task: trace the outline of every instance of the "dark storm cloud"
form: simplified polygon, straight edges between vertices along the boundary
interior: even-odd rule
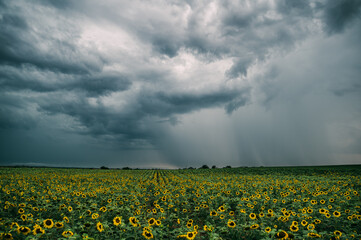
[[[30,129],[36,126],[36,120],[27,110],[28,104],[21,99],[5,94],[0,92],[0,129]]]
[[[39,103],[39,110],[51,115],[64,114],[72,117],[78,120],[87,130],[81,129],[78,134],[90,134],[96,137],[104,137],[113,136],[117,143],[123,147],[134,147],[135,142],[139,143],[138,147],[142,147],[141,140],[152,142],[155,135],[149,123],[153,121],[148,117],[157,117],[169,120],[158,120],[155,122],[175,124],[180,123],[177,119],[176,115],[197,111],[206,108],[226,105],[225,108],[229,114],[240,107],[246,104],[249,98],[248,91],[244,90],[243,94],[234,90],[225,90],[222,91],[198,94],[183,93],[185,94],[158,92],[150,93],[142,90],[135,99],[136,102],[130,104],[121,112],[117,112],[116,109],[108,108],[102,104],[92,105],[78,93],[71,101],[60,100],[53,101],[50,97]]]
[[[22,65],[21,67],[17,68],[9,66],[0,67],[1,71],[0,76],[0,85],[3,89],[14,90],[24,90],[26,89],[41,92],[49,92],[65,90],[73,91],[81,91],[86,92],[88,96],[95,96],[107,94],[116,91],[123,91],[128,89],[131,85],[130,80],[118,73],[111,72],[109,73],[104,73],[104,72],[91,75],[87,74],[77,75],[55,73],[50,71],[42,71],[31,65]]]
[[[360,18],[361,1],[355,0],[345,1],[339,0],[332,1],[327,1],[327,3],[322,6],[324,9],[323,19],[326,27],[326,31],[331,34],[334,33],[338,33],[342,32],[347,25],[352,22],[354,18]]]
[[[31,24],[30,16],[21,16],[16,7],[5,7],[0,12],[2,17],[0,20],[0,63],[12,66],[19,67],[24,64],[28,64],[41,69],[65,73],[84,74],[93,71],[97,71],[101,70],[104,63],[100,56],[93,55],[91,51],[85,53],[84,50],[78,48],[75,43],[78,37],[78,29],[65,19],[61,24],[59,23],[55,26],[46,26],[44,30],[35,25]],[[55,31],[50,36],[48,31]],[[55,33],[62,30],[59,35]]]
[[[253,160],[259,164],[272,158],[279,158],[285,163],[286,159],[316,156],[321,158],[329,148],[320,143],[328,130],[322,126],[325,119],[313,107],[323,106],[323,101],[339,101],[355,108],[344,110],[336,104],[330,108],[345,115],[352,111],[361,112],[353,103],[360,100],[356,96],[360,91],[358,46],[361,2],[355,0],[347,1],[221,1],[165,1],[97,2],[40,0],[29,3],[25,1],[0,1],[0,112],[1,142],[6,143],[6,136],[13,135],[13,139],[21,139],[22,131],[29,135],[33,132],[40,140],[36,143],[47,142],[41,135],[62,139],[80,139],[101,149],[111,145],[113,149],[157,149],[159,156],[153,151],[154,159],[164,157],[181,166],[183,157],[206,159],[204,149],[214,149],[214,159],[243,159],[251,165]],[[359,146],[359,135],[352,135],[343,129],[346,137],[354,139],[348,150]],[[209,127],[202,132],[215,134],[197,137],[203,123]],[[309,54],[307,46],[315,52],[325,57]],[[326,42],[331,50],[325,51],[322,42]],[[267,125],[269,121],[275,125],[275,132]],[[200,127],[193,129],[192,118]],[[229,129],[232,124],[229,119],[235,120],[234,129]],[[60,152],[53,143],[54,152]],[[290,61],[281,61],[284,56]],[[242,136],[230,138],[232,134]],[[305,103],[305,98],[313,101]],[[223,111],[220,118],[219,108]],[[310,148],[309,154],[303,154]]]

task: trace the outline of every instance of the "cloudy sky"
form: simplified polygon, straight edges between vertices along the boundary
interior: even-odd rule
[[[33,165],[88,167],[154,167],[173,168],[204,165],[239,166],[321,165],[328,164],[361,164],[361,0],[323,0],[303,1],[299,0],[181,1],[172,0],[122,1],[16,1],[0,1],[0,165],[28,164]]]

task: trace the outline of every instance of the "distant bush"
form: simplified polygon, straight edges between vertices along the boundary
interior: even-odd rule
[[[200,169],[208,169],[210,168],[206,165],[202,165],[204,166],[200,167]]]
[[[223,167],[226,168],[233,168],[230,166],[225,166],[227,167]]]
[[[132,169],[128,167],[124,167],[121,169],[126,170],[130,170]]]
[[[214,165],[213,164],[212,169],[216,169],[216,166]]]
[[[100,169],[109,169],[109,168],[105,166],[101,166]]]

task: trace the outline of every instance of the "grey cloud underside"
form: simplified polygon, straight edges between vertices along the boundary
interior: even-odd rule
[[[143,91],[136,97],[137,102],[129,105],[121,113],[101,105],[95,106],[90,104],[78,95],[77,99],[70,102],[52,102],[51,98],[39,104],[39,111],[43,111],[49,114],[64,114],[72,117],[78,120],[88,130],[80,130],[80,134],[88,133],[94,136],[103,136],[114,135],[118,142],[125,146],[127,141],[131,142],[141,139],[151,142],[154,135],[153,129],[146,123],[152,121],[163,123],[168,122],[172,124],[178,124],[177,115],[212,107],[225,106],[226,113],[231,113],[238,108],[246,104],[249,98],[248,96],[249,92],[245,90],[242,94],[237,91],[224,90],[224,91],[194,95],[190,94],[168,94],[164,92],[156,92],[151,94],[147,92]],[[169,119],[167,120],[153,120],[149,118],[155,118],[162,119]]]
[[[338,57],[342,49],[357,49],[361,34],[355,25],[360,25],[361,1],[285,0],[272,2],[200,1],[119,2],[91,3],[84,1],[63,1],[41,0],[30,3],[23,1],[0,1],[0,128],[9,132],[19,130],[46,132],[46,127],[64,124],[63,131],[104,141],[116,145],[121,149],[157,146],[162,138],[182,123],[182,118],[204,111],[222,109],[226,117],[231,118],[243,107],[258,104],[269,112],[289,101],[297,105],[310,89],[326,90],[342,101],[360,101],[356,95],[360,93],[360,62],[356,54],[345,54],[344,58]],[[293,65],[272,62],[287,55],[314,36],[344,41],[350,48],[335,44],[337,50],[322,50],[317,44],[315,50],[329,57],[324,58],[313,56],[305,60],[313,62],[309,66],[304,62],[297,62]],[[249,144],[247,139],[239,142],[256,148],[260,141]],[[298,72],[298,68],[311,71],[309,75]],[[356,149],[360,141],[355,141],[349,149]],[[328,63],[335,69],[339,66],[340,74],[335,74]],[[244,156],[253,156],[257,151],[245,152]],[[334,58],[346,64],[329,63]],[[307,114],[309,109],[306,105],[300,104]],[[325,72],[330,74],[319,74],[317,66]],[[282,113],[285,118],[290,111],[286,109]],[[275,146],[282,148],[281,139]],[[253,133],[245,131],[251,139]],[[265,113],[253,116],[269,116]],[[284,108],[293,108],[292,103]],[[258,139],[265,136],[259,133]],[[317,88],[313,85],[325,85]],[[303,138],[306,143],[308,135]]]

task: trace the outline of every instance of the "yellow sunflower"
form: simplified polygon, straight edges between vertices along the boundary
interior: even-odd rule
[[[103,227],[102,223],[98,222],[96,226],[97,230],[100,232],[104,231],[104,227]]]
[[[43,221],[44,226],[45,228],[49,228],[49,229],[53,227],[54,223],[53,223],[52,219],[47,219]]]
[[[120,225],[121,223],[121,218],[119,217],[115,217],[113,220],[113,224],[116,226]]]

